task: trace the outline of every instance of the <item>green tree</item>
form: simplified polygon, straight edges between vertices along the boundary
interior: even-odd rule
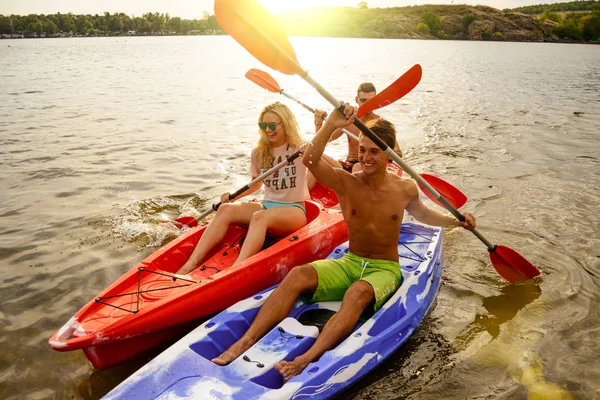
[[[12,21],[11,18],[6,16],[0,15],[0,34],[11,34],[13,31]]]
[[[122,30],[126,32],[128,31],[135,30],[135,25],[133,21],[128,15],[121,13],[120,12],[119,16],[123,25]]]
[[[600,40],[600,11],[599,13],[590,15],[582,18],[583,27],[582,28],[582,35],[584,39],[589,41],[594,40]]]
[[[425,11],[421,16],[421,22],[422,22],[428,26],[431,33],[436,37],[441,27],[441,20],[438,15],[430,11]]]
[[[541,17],[541,19],[542,21],[546,20],[550,20],[559,23],[562,21],[562,17],[558,13],[549,11],[544,11],[544,12]]]
[[[578,25],[574,19],[565,19],[558,28],[554,29],[554,33],[560,37],[575,40],[582,40],[582,33]]]
[[[415,29],[415,32],[428,35],[430,34],[430,31],[429,26],[422,22],[420,22]]]
[[[117,14],[114,15],[109,18],[108,31],[113,32],[121,32],[123,28],[123,24],[120,18]]]
[[[368,9],[368,4],[364,1],[360,1],[362,2],[359,2],[357,6],[359,8],[357,9],[363,10]]]
[[[464,30],[465,33],[469,32],[468,31],[468,29],[472,22],[474,22],[477,18],[474,14],[470,13],[465,15],[462,17],[462,23]]]
[[[188,33],[191,29],[191,22],[188,20],[182,20],[181,27],[181,33],[184,34],[188,34]]]
[[[148,13],[143,15],[144,18],[150,22],[151,26],[151,32],[157,32],[155,33],[161,32],[161,34],[164,30],[165,24],[165,18],[164,14],[160,14],[158,12],[154,13]]]
[[[48,34],[54,34],[58,32],[58,28],[56,24],[51,20],[47,19],[44,23],[44,31]]]
[[[138,32],[143,33],[148,33],[152,32],[152,25],[150,21],[143,19],[140,25],[137,26],[137,28]]]
[[[58,19],[58,27],[61,32],[68,32],[75,31],[75,25],[73,21],[72,15],[71,13],[67,14],[63,14],[57,13]]]
[[[174,17],[169,19],[166,23],[166,27],[168,32],[174,32],[178,34],[182,33],[182,21],[180,17]]]
[[[87,35],[94,27],[92,23],[86,16],[80,16],[77,20],[75,24],[76,32],[79,34],[83,35]]]
[[[34,30],[39,37],[43,31],[43,26],[42,22],[38,20],[34,25],[33,28],[33,32]]]

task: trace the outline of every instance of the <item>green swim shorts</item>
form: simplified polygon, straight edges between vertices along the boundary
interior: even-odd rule
[[[339,259],[328,259],[315,261],[310,264],[316,271],[318,275],[318,285],[316,290],[312,295],[308,294],[301,297],[304,302],[333,301],[341,301],[346,291],[350,285],[358,280],[363,280],[367,282],[373,287],[375,295],[375,302],[372,310],[365,310],[367,315],[372,314],[368,311],[376,312],[398,288],[401,282],[401,270],[398,262],[360,257],[349,252]]]

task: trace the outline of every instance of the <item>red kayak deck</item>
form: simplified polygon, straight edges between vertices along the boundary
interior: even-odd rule
[[[293,267],[326,257],[335,247],[348,239],[347,227],[340,211],[329,208],[338,203],[334,192],[319,185],[311,193],[313,201],[306,201],[308,224],[285,238],[267,237],[266,246],[261,252],[234,266],[247,231],[243,226],[231,225],[223,241],[215,247],[205,262],[190,274],[190,281],[172,276],[188,259],[208,225],[196,227],[158,250],[126,273],[75,314],[49,341],[50,346],[56,351],[67,351],[82,349],[94,367],[101,369],[136,357],[156,345],[193,329],[196,320],[223,310],[240,300],[281,281]]]

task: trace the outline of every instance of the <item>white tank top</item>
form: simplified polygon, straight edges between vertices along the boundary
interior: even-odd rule
[[[302,158],[298,157],[288,165],[286,165],[263,180],[264,188],[264,200],[283,202],[303,202],[309,197],[309,193],[307,183],[307,169],[302,162]],[[251,153],[251,176],[255,178],[283,160],[288,156],[297,151],[298,147],[290,146],[287,143],[277,148],[273,148],[271,152],[273,160],[270,166],[259,170],[258,153],[255,147]]]

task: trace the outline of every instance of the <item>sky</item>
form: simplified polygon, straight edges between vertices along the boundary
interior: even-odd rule
[[[85,14],[101,14],[106,11],[111,13],[122,12],[131,16],[140,16],[145,13],[150,12],[168,13],[173,17],[180,17],[184,19],[201,19],[204,11],[214,14],[214,0],[71,0],[0,0],[0,15],[54,14],[58,12],[62,13]],[[567,0],[444,0],[367,0],[366,2],[369,8],[384,7],[397,7],[424,4],[458,4],[487,5],[499,9],[510,8],[543,3],[553,3]],[[316,6],[356,6],[360,0],[257,0],[272,13],[276,13],[297,8],[304,8]]]

